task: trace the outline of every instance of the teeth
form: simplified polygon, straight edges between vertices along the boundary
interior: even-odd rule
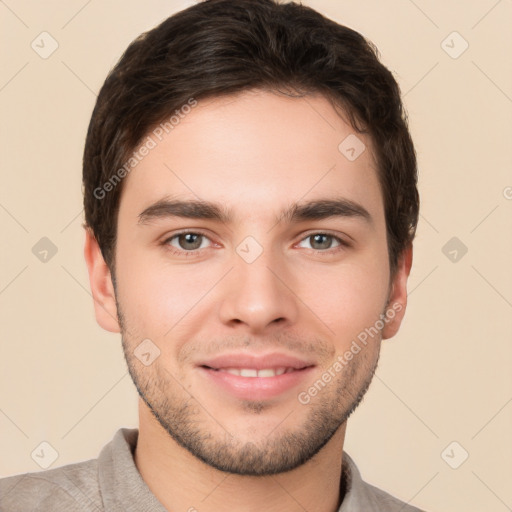
[[[274,377],[276,374],[276,372],[272,369],[264,369],[258,371],[258,377]]]
[[[243,377],[257,377],[258,375],[258,371],[255,369],[241,369],[240,372],[240,376]]]
[[[219,369],[222,371],[238,376],[252,378],[256,377],[265,378],[273,377],[293,372],[295,370],[292,368],[287,368],[283,367],[274,369],[272,368],[258,370],[254,369],[245,369],[233,368]]]

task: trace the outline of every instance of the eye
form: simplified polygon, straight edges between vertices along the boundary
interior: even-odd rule
[[[210,240],[203,234],[194,232],[183,232],[174,235],[165,240],[163,244],[167,246],[177,253],[192,252],[202,249],[209,245],[203,243]]]
[[[320,251],[325,252],[330,249],[336,250],[344,247],[348,247],[349,244],[337,236],[326,233],[314,233],[309,235],[301,241],[299,245],[306,241],[311,241],[311,248],[316,251]],[[337,245],[332,246],[335,241]]]

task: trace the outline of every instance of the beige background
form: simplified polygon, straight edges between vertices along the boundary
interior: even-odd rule
[[[432,511],[512,511],[512,346],[511,342],[512,294],[512,59],[512,1],[310,0],[304,2],[332,18],[359,31],[377,44],[385,64],[393,71],[402,88],[419,159],[422,206],[409,289],[409,309],[399,336],[383,343],[380,366],[368,395],[349,423],[346,446],[366,480],[419,507]],[[81,161],[84,138],[97,91],[130,40],[191,2],[154,0],[81,0],[33,2],[26,0],[0,0],[2,63],[0,74],[1,150],[0,222],[2,233],[0,276],[1,338],[0,377],[0,476],[41,469],[30,455],[45,440],[59,453],[52,467],[95,457],[120,426],[137,426],[136,391],[127,372],[118,336],[102,331],[95,322],[83,255]],[[44,60],[30,46],[42,31],[48,31],[60,47]],[[49,238],[59,251],[44,264],[33,254],[32,247],[43,237]],[[455,236],[469,251],[453,263],[441,250]],[[457,469],[450,468],[460,461],[465,449],[470,457]],[[462,49],[466,40],[470,47],[457,58],[451,58]]]

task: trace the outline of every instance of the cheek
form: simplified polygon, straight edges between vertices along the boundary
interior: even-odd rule
[[[374,325],[383,311],[386,302],[388,281],[386,269],[381,262],[373,266],[347,265],[327,271],[323,269],[311,270],[308,274],[308,281],[302,283],[300,296],[304,303],[312,309],[321,321],[328,325],[331,330],[330,335],[334,337],[341,346],[350,345],[351,341],[366,328]]]
[[[157,260],[148,258],[142,253],[132,249],[126,253],[130,256],[119,260],[118,271],[118,290],[122,308],[129,325],[135,327],[147,337],[154,336],[157,340],[173,329],[173,334],[194,315],[194,310],[200,310],[201,300],[207,291],[214,286],[223,272],[211,266],[191,265],[187,264],[179,265],[169,263],[164,258]]]

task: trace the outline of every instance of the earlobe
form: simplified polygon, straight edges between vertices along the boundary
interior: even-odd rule
[[[96,239],[90,228],[86,227],[85,232],[84,257],[87,265],[92,296],[93,295],[96,320],[101,327],[110,332],[120,332],[120,327],[118,322],[117,309],[115,294],[110,271],[104,259]]]
[[[413,254],[412,244],[410,244],[404,250],[399,258],[398,267],[391,286],[391,291],[385,313],[387,321],[382,331],[382,339],[388,339],[396,335],[399,329],[405,313],[407,304],[407,282],[410,272],[412,264],[412,252]]]

